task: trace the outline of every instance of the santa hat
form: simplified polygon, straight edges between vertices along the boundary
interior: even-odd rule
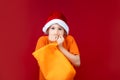
[[[44,33],[47,33],[47,29],[52,25],[56,23],[60,25],[62,27],[63,27],[67,34],[69,33],[69,28],[67,24],[66,17],[60,12],[54,12],[48,17],[47,21],[42,30],[43,30]]]

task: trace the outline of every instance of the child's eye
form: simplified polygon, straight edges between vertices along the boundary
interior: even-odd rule
[[[55,28],[54,27],[50,28],[54,30]]]
[[[60,28],[58,28],[58,30],[63,30]]]

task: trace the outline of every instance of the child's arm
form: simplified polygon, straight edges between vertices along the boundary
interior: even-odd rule
[[[63,53],[72,64],[76,66],[80,66],[80,58],[79,54],[73,54],[69,52],[69,51],[64,48],[62,44],[64,40],[64,37],[63,36],[59,36],[58,40],[57,41],[59,50]]]
[[[72,64],[76,66],[80,66],[80,59],[79,55],[76,55],[71,53],[67,50],[61,45],[62,46],[59,45],[58,47],[61,52],[65,55]]]

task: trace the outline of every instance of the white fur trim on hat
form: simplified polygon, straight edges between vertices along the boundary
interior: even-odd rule
[[[68,26],[63,20],[59,19],[53,19],[51,20],[45,24],[45,25],[42,30],[43,30],[44,33],[46,33],[47,29],[52,25],[56,23],[63,27],[67,33],[68,35],[69,31],[69,27]]]

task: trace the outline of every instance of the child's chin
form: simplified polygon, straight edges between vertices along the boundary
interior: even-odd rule
[[[52,43],[57,42],[55,41],[49,41]]]

